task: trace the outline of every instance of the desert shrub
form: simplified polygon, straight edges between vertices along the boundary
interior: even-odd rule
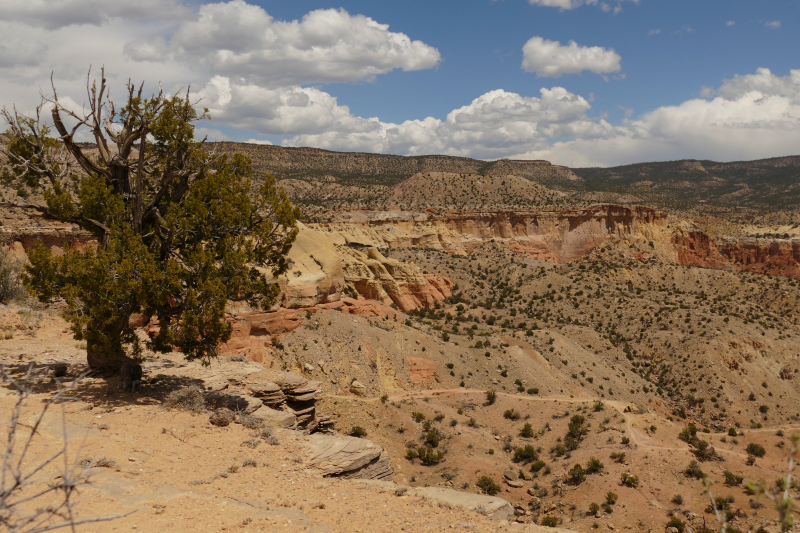
[[[688,476],[697,479],[701,479],[705,477],[705,474],[700,467],[698,462],[696,460],[692,460],[687,467],[684,472]]]
[[[413,460],[418,458],[419,456],[418,452],[414,449],[409,447],[406,451],[406,458],[409,460],[413,461]]]
[[[601,411],[605,409],[605,407],[602,401],[598,400],[594,403],[593,407],[593,411],[597,412]]]
[[[674,504],[678,505],[682,505],[684,501],[682,495],[678,494],[677,494],[672,497],[671,502]]]
[[[426,444],[431,447],[436,448],[439,444],[442,438],[441,432],[437,429],[433,428],[426,434],[425,439]]]
[[[533,446],[529,445],[525,445],[524,447],[518,447],[514,449],[514,462],[521,462],[525,464],[536,461],[539,459],[538,453],[535,450]]]
[[[728,436],[735,437],[737,436],[737,432],[736,428],[732,427],[728,429]]]
[[[604,468],[604,466],[600,460],[592,456],[587,463],[586,470],[587,474],[593,474],[598,472]]]
[[[666,523],[665,528],[675,527],[680,533],[684,533],[685,528],[687,524],[674,516]]]
[[[432,466],[440,463],[443,458],[444,454],[441,450],[434,450],[434,448],[428,445],[428,446],[418,448],[417,452],[419,457],[420,463],[426,466]]]
[[[257,430],[265,427],[265,422],[261,419],[249,414],[243,412],[239,412],[237,416],[238,422],[244,427],[248,429],[255,429]]]
[[[534,432],[531,424],[530,423],[526,423],[520,433],[520,436],[524,438],[531,438],[534,436]]]
[[[424,421],[426,417],[423,413],[417,412],[412,412],[411,415],[413,420],[418,423]]]
[[[758,444],[754,443],[749,443],[746,448],[746,452],[750,455],[760,458],[764,457],[766,452],[764,447]]]
[[[554,516],[544,516],[541,520],[541,525],[547,527],[557,527],[559,522],[558,518]]]
[[[493,390],[489,390],[485,393],[486,397],[486,401],[487,405],[492,405],[496,402],[497,396],[497,392]]]
[[[546,464],[541,460],[535,460],[531,465],[530,470],[533,472],[538,472],[543,468],[544,468]]]
[[[245,467],[257,467],[257,462],[253,459],[248,458],[244,460],[242,466]]]
[[[610,505],[614,505],[617,501],[619,496],[615,493],[610,491],[606,494],[605,500],[606,504]]]
[[[518,420],[521,416],[515,409],[509,409],[504,412],[504,418],[514,421]]]
[[[530,395],[538,395],[539,391],[539,389],[537,388],[530,388],[525,392]]]
[[[621,440],[621,444],[625,445],[626,446],[630,444],[630,442],[631,442],[629,437],[622,437]]]
[[[573,440],[579,440],[583,438],[588,433],[588,429],[585,425],[585,418],[581,415],[576,414],[571,417],[569,425],[568,424],[567,438]]]
[[[586,472],[580,464],[576,464],[567,472],[567,481],[569,484],[578,485],[583,482],[586,478]]]
[[[350,436],[359,438],[363,438],[367,436],[367,432],[363,427],[359,426],[353,426],[349,434]]]
[[[562,444],[557,444],[556,446],[551,449],[551,453],[553,453],[556,457],[560,457],[566,454],[567,450]]]
[[[162,407],[169,409],[176,409],[185,410],[195,414],[204,412],[206,411],[205,398],[200,388],[196,385],[192,385],[172,391],[168,394],[162,404]]]
[[[590,504],[589,509],[589,513],[593,515],[597,514],[600,510],[600,506],[598,504],[594,502]]]
[[[499,493],[501,489],[501,487],[495,483],[491,477],[487,476],[483,476],[476,482],[476,486],[484,493],[490,495],[495,495]]]
[[[622,485],[633,488],[638,488],[640,481],[638,476],[634,476],[628,473],[622,473],[620,477],[620,481]]]
[[[729,471],[725,470],[723,473],[725,480],[725,484],[731,486],[736,486],[741,484],[743,480],[743,476],[739,475],[736,475]]]
[[[477,423],[476,419],[472,417],[471,417],[468,422],[468,426],[471,427],[476,427]]]

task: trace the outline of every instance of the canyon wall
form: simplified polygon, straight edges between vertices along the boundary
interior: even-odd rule
[[[339,215],[336,222],[314,225],[339,246],[368,246],[393,249],[414,247],[431,248],[456,253],[466,253],[476,246],[489,241],[504,242],[512,249],[539,259],[560,262],[567,262],[584,256],[589,250],[610,239],[662,240],[668,226],[667,214],[651,208],[604,205],[583,208],[542,211],[512,211],[465,213],[452,213],[437,215],[420,212],[399,212],[392,217],[372,212]]]

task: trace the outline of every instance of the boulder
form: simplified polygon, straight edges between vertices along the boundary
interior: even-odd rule
[[[509,468],[505,470],[503,475],[506,480],[517,480],[518,478],[518,474],[516,470],[512,468]]]
[[[391,481],[393,473],[388,458],[381,447],[369,440],[341,435],[333,435],[313,434],[305,441],[306,448],[307,464],[320,470],[324,476],[332,476],[345,477],[351,479],[375,479],[387,481]]]
[[[354,380],[350,385],[349,389],[351,393],[355,394],[359,396],[362,396],[366,394],[366,387],[357,380]]]
[[[276,374],[273,380],[284,392],[292,391],[305,386],[309,383],[309,380],[297,374],[290,372],[281,372]]]
[[[281,427],[291,429],[297,426],[297,417],[293,414],[288,412],[276,410],[266,406],[263,406],[251,414],[253,416],[262,420],[270,426]]]
[[[235,416],[234,412],[229,409],[225,408],[219,408],[212,413],[209,418],[209,422],[213,425],[220,427],[226,427],[235,420]]]
[[[422,487],[414,489],[414,493],[419,496],[439,502],[445,503],[457,507],[463,507],[474,511],[480,509],[490,518],[494,520],[508,520],[512,518],[514,514],[513,508],[509,502],[501,498],[494,496],[481,495],[457,491],[452,489],[433,487]]]

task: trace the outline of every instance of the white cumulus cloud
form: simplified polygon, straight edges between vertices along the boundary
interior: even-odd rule
[[[608,49],[598,46],[588,47],[579,45],[572,40],[565,46],[556,41],[550,41],[538,36],[530,39],[523,47],[523,55],[522,68],[528,72],[535,72],[538,76],[557,77],[569,73],[579,73],[585,70],[597,73],[619,72],[620,68],[621,57],[612,49]]]
[[[176,0],[137,0],[133,1],[123,0],[0,0],[0,10],[3,20],[18,22],[28,25],[52,30],[72,25],[100,25],[113,18],[156,20],[185,18],[191,14],[191,10]]]
[[[362,15],[351,15],[343,9],[314,10],[305,15],[302,20],[286,21],[276,20],[260,7],[248,4],[242,0],[234,0],[227,3],[202,5],[195,19],[181,24],[169,41],[169,47],[177,58],[189,64],[200,64],[215,74],[245,78],[261,85],[280,86],[314,83],[348,82],[366,79],[397,69],[411,71],[435,67],[442,58],[437,49],[401,33],[389,31],[389,26]],[[131,57],[153,55],[145,48],[142,54],[137,47],[131,46]]]
[[[724,82],[717,92],[722,97],[729,100],[735,100],[753,92],[757,92],[765,96],[783,96],[788,98],[795,104],[800,104],[800,69],[791,70],[788,76],[775,76],[768,68],[758,68],[755,74],[737,75],[731,79]]]
[[[598,5],[598,0],[528,0],[531,5],[535,5],[549,7],[555,7],[564,10],[570,10],[578,8],[585,5]],[[604,11],[608,12],[613,10],[617,14],[621,9],[621,3],[626,0],[617,0],[617,5],[612,8],[607,2],[600,2],[599,5]],[[638,4],[640,0],[628,0]]]

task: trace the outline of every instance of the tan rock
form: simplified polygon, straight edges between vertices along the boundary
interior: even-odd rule
[[[262,420],[270,426],[279,427],[290,429],[294,428],[297,424],[297,418],[294,414],[284,411],[279,411],[266,406],[263,406],[251,414],[253,416]]]
[[[434,379],[437,368],[437,364],[435,361],[428,359],[408,356],[408,368],[409,378],[413,384],[418,385],[430,382]]]
[[[324,476],[341,476],[353,479],[377,479],[391,481],[392,473],[388,460],[381,447],[369,440],[341,435],[329,435],[313,434],[304,442],[308,466],[319,469]]]
[[[414,489],[414,493],[419,496],[436,501],[449,504],[453,506],[466,508],[472,510],[476,510],[481,509],[489,517],[495,520],[509,520],[514,514],[513,508],[509,502],[501,498],[494,496],[481,495],[457,491],[452,489],[433,487],[422,487]]]
[[[301,308],[341,300],[344,284],[344,279],[341,260],[331,240],[322,232],[309,228],[301,223],[297,225],[300,230],[287,258],[291,266],[288,273],[278,279],[281,289],[281,293],[278,303],[282,308]]]
[[[354,380],[350,385],[349,390],[350,392],[359,396],[362,396],[366,394],[366,387],[357,380]]]

